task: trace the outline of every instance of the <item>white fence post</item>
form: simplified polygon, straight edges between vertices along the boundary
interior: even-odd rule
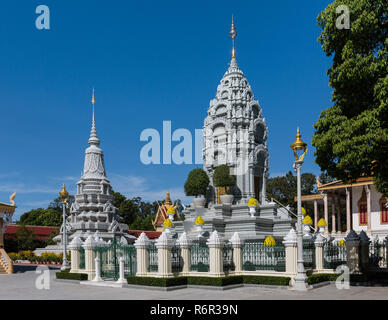
[[[243,241],[241,240],[238,232],[235,232],[230,240],[232,244],[233,248],[233,261],[235,268],[235,274],[241,274],[243,270],[243,260],[242,253]]]
[[[95,260],[94,262],[95,254],[95,249],[97,245],[92,235],[89,235],[84,244],[83,243],[83,247],[85,250],[85,271],[88,275],[88,280],[93,280],[93,279],[95,275]]]
[[[98,256],[99,255],[97,255],[94,260],[95,262],[95,276],[93,280],[92,281],[97,282],[101,282],[104,280],[101,277],[101,273],[100,260]]]
[[[294,229],[292,227],[288,234],[284,237],[283,243],[285,247],[286,263],[286,273],[292,274],[292,275],[297,273],[297,235]]]
[[[321,233],[318,233],[314,242],[315,248],[315,260],[316,258],[315,265],[316,265],[315,268],[318,272],[322,271],[324,268],[323,246],[325,241],[325,239],[322,235]]]
[[[148,272],[149,260],[149,255],[148,248],[150,244],[150,242],[148,238],[144,232],[143,232],[135,242],[134,245],[136,249],[137,255],[136,259],[137,261],[137,269],[136,276],[146,276]]]
[[[171,259],[171,251],[172,247],[174,244],[174,240],[170,238],[170,234],[165,232],[163,232],[156,242],[156,247],[158,250],[158,276],[165,278],[168,277],[173,277]]]
[[[224,276],[225,274],[223,270],[223,256],[222,252],[223,246],[224,245],[222,240],[219,236],[217,231],[216,230],[211,233],[209,240],[208,238],[207,244],[209,248],[210,271],[210,275],[213,276],[217,277]]]
[[[120,257],[119,260],[119,278],[116,282],[116,283],[123,284],[127,283],[127,282],[124,275],[124,267],[125,262],[123,257]]]
[[[71,252],[71,268],[70,273],[79,273],[80,271],[80,248],[82,247],[82,243],[81,239],[77,236],[73,238],[68,247]]]
[[[179,238],[178,241],[178,245],[179,245],[181,249],[181,253],[183,261],[183,265],[182,272],[183,275],[187,275],[190,273],[191,265],[191,249],[192,241],[188,239],[186,232],[183,232]]]
[[[345,239],[347,255],[347,265],[349,269],[350,274],[359,273],[360,271],[360,258],[359,254],[360,238],[353,229],[348,234]]]

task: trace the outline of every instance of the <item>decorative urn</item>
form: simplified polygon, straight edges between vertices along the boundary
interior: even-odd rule
[[[203,226],[205,222],[204,221],[202,217],[200,216],[198,216],[195,221],[194,224],[196,226],[196,230],[199,232],[203,232]]]
[[[256,213],[256,210],[258,205],[258,201],[254,198],[250,198],[248,202],[249,211],[250,215],[252,218],[255,217]]]

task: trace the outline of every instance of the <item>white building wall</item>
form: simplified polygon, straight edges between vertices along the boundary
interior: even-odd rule
[[[370,185],[371,191],[371,231],[383,231],[388,235],[388,224],[381,224],[381,219],[380,204],[379,202],[381,198],[382,194],[377,191],[374,185]],[[359,226],[359,214],[358,201],[360,200],[364,186],[357,186],[352,188],[352,221],[353,229],[357,232],[364,230],[366,233],[367,229],[367,226]]]

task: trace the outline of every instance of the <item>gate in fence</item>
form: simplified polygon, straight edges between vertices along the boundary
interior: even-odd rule
[[[158,250],[156,247],[155,242],[152,242],[148,248],[149,256],[149,261],[148,272],[158,272]]]
[[[172,247],[171,252],[171,259],[172,271],[173,273],[177,273],[182,272],[183,266],[183,259],[181,255],[181,249],[180,247],[175,245],[175,246]]]
[[[325,269],[335,269],[340,265],[346,264],[347,263],[347,259],[346,246],[336,245],[329,241],[324,242],[323,251],[323,255],[324,259],[323,263]]]
[[[225,272],[234,271],[235,269],[235,267],[233,261],[233,247],[231,243],[226,243],[223,248],[223,271]]]
[[[116,280],[119,278],[119,261],[120,257],[124,257],[124,276],[135,275],[136,273],[136,248],[132,245],[125,245],[117,242],[115,237],[112,242],[108,245],[100,246],[96,248],[96,253],[100,260],[101,278],[112,278]]]
[[[386,251],[386,245],[387,244],[376,241],[375,242],[371,242],[369,246],[369,266],[373,268],[383,269],[388,268],[387,262]]]
[[[79,250],[80,254],[80,259],[79,268],[81,269],[85,269],[85,249],[81,246]]]
[[[272,270],[280,272],[285,272],[285,248],[283,244],[277,244],[273,246],[266,246],[263,241],[251,240],[246,240],[243,246],[242,254],[243,256],[243,270],[247,271],[266,270]]]
[[[315,267],[315,246],[313,242],[309,240],[303,240],[303,255],[304,265],[306,269],[314,269]]]
[[[205,242],[201,241],[196,241],[192,243],[191,252],[191,271],[204,272],[209,272],[209,249]]]

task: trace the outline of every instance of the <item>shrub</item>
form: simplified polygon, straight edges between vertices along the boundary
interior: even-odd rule
[[[64,270],[66,271],[61,271],[56,273],[56,278],[58,279],[75,280],[79,280],[81,281],[86,280],[88,279],[88,275],[84,273],[70,273],[70,270]]]
[[[229,187],[234,186],[236,183],[236,177],[232,175],[230,175],[230,167],[226,165],[221,165],[217,167],[216,167],[214,171],[213,180],[215,186],[218,187],[226,187],[227,192],[229,192]]]
[[[198,169],[193,169],[189,174],[184,186],[185,192],[187,196],[194,196],[205,195],[210,182],[208,177],[206,173],[203,169],[197,168]]]
[[[162,278],[148,277],[144,277],[131,276],[127,277],[127,284],[140,285],[149,286],[168,287],[173,286],[186,285],[187,283],[187,278],[185,277]]]
[[[288,286],[291,279],[290,277],[286,277],[266,276],[253,276],[255,275],[249,276],[245,275],[244,277],[243,275],[243,283],[246,284],[256,284],[271,285],[284,286]]]
[[[12,252],[8,253],[8,255],[12,261],[20,260],[21,259],[20,254]]]
[[[243,283],[243,277],[241,276],[228,276],[224,277],[188,277],[186,282],[190,285],[214,286],[224,286]]]
[[[307,279],[307,283],[310,285],[322,282],[329,281],[335,281],[339,275],[340,274],[310,274]]]

